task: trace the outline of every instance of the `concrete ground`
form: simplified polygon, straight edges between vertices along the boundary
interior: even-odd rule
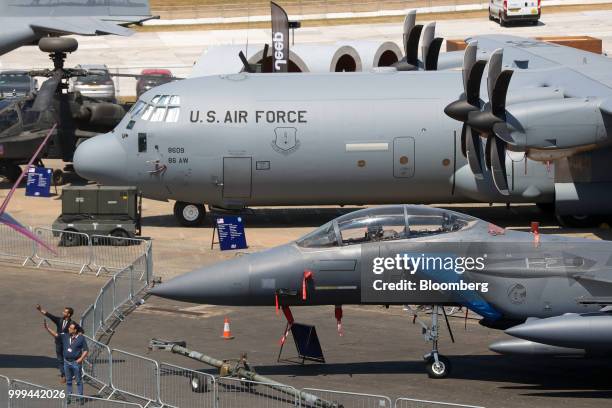
[[[189,75],[192,65],[209,46],[227,44],[261,44],[270,40],[270,31],[268,27],[247,30],[243,29],[189,31],[139,32],[130,37],[105,36],[101,37],[79,37],[79,51],[67,57],[67,67],[81,63],[92,64],[107,64],[113,72],[138,73],[144,68],[170,68],[176,76],[183,77]],[[454,39],[472,35],[502,33],[528,37],[566,35],[588,35],[603,39],[603,49],[612,51],[612,10],[598,10],[598,7],[608,7],[608,5],[591,5],[584,11],[548,14],[545,9],[539,26],[519,25],[505,28],[494,22],[488,21],[486,16],[438,21],[436,28],[438,36]],[[402,36],[402,22],[388,23],[314,27],[307,27],[297,30],[295,38],[296,43],[333,43],[344,40],[396,41],[400,45]],[[50,67],[50,62],[47,55],[39,51],[37,47],[30,46],[21,48],[0,57],[0,69],[20,68],[25,69]],[[135,95],[135,81],[130,78],[116,79],[116,88],[121,96]]]
[[[466,330],[462,318],[451,318],[457,342],[451,345],[447,331],[443,327],[441,350],[453,363],[453,377],[443,380],[430,380],[426,375],[421,357],[429,348],[420,335],[420,329],[401,308],[345,307],[345,337],[338,337],[332,307],[296,308],[294,314],[298,322],[316,324],[328,364],[305,364],[277,363],[278,341],[284,328],[284,318],[275,315],[273,308],[230,308],[182,303],[151,298],[119,326],[110,346],[159,360],[197,369],[206,368],[203,364],[162,351],[147,352],[150,338],[187,341],[188,346],[221,359],[236,359],[244,351],[257,372],[296,387],[327,388],[417,398],[448,401],[496,407],[602,407],[612,398],[612,387],[607,379],[612,365],[609,361],[593,360],[517,358],[496,355],[488,350],[488,345],[504,337],[503,333],[482,327],[473,319],[468,320]],[[59,311],[64,305],[72,305],[79,315],[94,299],[105,278],[58,271],[47,271],[0,263],[2,282],[0,286],[0,323],[5,329],[0,338],[0,374],[58,388],[52,339],[43,332],[40,315],[32,307],[39,302],[52,311]],[[154,238],[155,274],[166,279],[201,265],[232,257],[235,253],[210,250],[211,225],[209,219],[205,227],[189,229],[179,227],[171,214],[171,204],[144,200],[143,234]],[[260,250],[295,239],[348,209],[326,207],[295,209],[256,209],[246,216],[248,251]],[[529,205],[513,207],[478,205],[452,207],[509,228],[527,229],[530,221],[541,221],[543,233],[559,233],[601,239],[612,239],[610,228],[567,230],[559,227],[554,218]],[[32,225],[49,225],[61,210],[58,196],[50,198],[26,198],[20,187],[8,210],[23,222]],[[220,340],[224,317],[229,317],[235,340]],[[290,339],[283,356],[296,356]],[[8,192],[8,183],[0,183],[0,199]]]

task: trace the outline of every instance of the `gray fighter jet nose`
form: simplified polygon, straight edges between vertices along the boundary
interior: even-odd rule
[[[258,253],[240,256],[211,266],[203,267],[170,280],[150,290],[151,294],[162,297],[183,301],[206,304],[223,305],[274,305],[276,290],[281,289],[297,293],[301,286],[304,269],[304,263],[301,253],[291,245],[286,245]]]
[[[73,164],[76,171],[80,176],[88,180],[92,180],[102,184],[122,184],[126,182],[126,178],[127,172],[125,167],[126,161],[126,153],[114,133],[108,133],[90,138],[79,145],[75,152],[73,160]]]
[[[151,289],[150,293],[157,296],[182,301],[198,303],[226,305],[237,305],[243,298],[246,302],[249,292],[249,263],[244,260],[248,256],[244,256],[218,264],[201,268],[177,277]]]

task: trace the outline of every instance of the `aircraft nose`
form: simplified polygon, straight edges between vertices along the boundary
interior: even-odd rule
[[[206,304],[238,306],[249,305],[267,305],[274,304],[274,293],[277,288],[288,288],[292,285],[297,287],[300,282],[303,266],[301,257],[298,251],[286,246],[282,246],[264,252],[240,256],[211,266],[207,266],[177,277],[151,289],[150,293],[157,296],[182,301]]]
[[[244,260],[245,256],[210,266],[204,267],[174,278],[151,289],[150,293],[157,296],[182,301],[197,303],[225,305],[236,305],[245,301],[249,293],[249,263]]]
[[[126,176],[128,173],[125,168],[126,160],[126,153],[114,133],[108,133],[93,137],[81,143],[76,150],[73,159],[73,163],[76,173],[85,179],[95,181],[102,184],[122,184],[126,182]]]

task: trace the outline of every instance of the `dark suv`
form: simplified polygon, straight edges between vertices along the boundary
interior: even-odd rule
[[[172,81],[172,74],[170,70],[166,69],[144,69],[140,75],[144,75],[149,76],[145,78],[141,78],[137,81],[136,90],[137,97],[139,97],[145,92],[153,88],[158,86]]]

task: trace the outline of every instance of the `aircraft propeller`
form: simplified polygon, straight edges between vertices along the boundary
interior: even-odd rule
[[[258,65],[249,63],[248,59],[242,51],[239,52],[239,57],[242,62],[244,67],[244,71],[248,72],[249,73],[256,73],[258,69],[254,68]],[[268,54],[269,47],[267,43],[265,44],[264,45],[263,52],[261,61],[261,65],[262,67],[267,58]]]
[[[430,70],[437,70],[438,58],[443,39],[439,37],[435,37],[435,29],[436,23],[432,22],[425,26],[416,24],[416,10],[411,10],[407,15],[404,22],[403,44],[405,57],[401,60],[392,65],[399,71],[413,71],[421,69]],[[418,56],[418,50],[421,33],[423,38],[421,48],[421,54],[424,61],[419,61]]]
[[[463,154],[467,159],[472,171],[478,179],[483,179],[483,167],[481,161],[481,145],[478,133],[471,128],[467,123],[470,113],[475,112],[480,112],[481,107],[480,92],[480,84],[487,61],[483,60],[477,60],[477,42],[470,42],[465,51],[462,72],[464,89],[464,93],[460,99],[449,104],[444,110],[447,115],[452,118],[463,123],[461,134],[461,150]]]
[[[484,157],[485,161],[485,168],[491,172],[494,184],[499,192],[504,195],[509,195],[509,189],[505,164],[507,144],[513,144],[511,133],[506,123],[506,97],[510,81],[513,74],[512,70],[502,70],[503,49],[497,49],[491,55],[488,62],[488,69],[487,86],[489,102],[481,108],[481,103],[478,95],[483,72],[486,62],[482,60],[474,62],[476,58],[476,43],[470,43],[465,53],[463,70],[464,76],[465,97],[451,103],[445,109],[445,113],[452,118],[463,122],[461,142],[462,146],[462,151],[467,158],[471,169],[477,178],[482,179],[483,173],[481,154],[482,145],[478,137],[486,138]],[[465,82],[466,72],[469,72],[467,82]]]

